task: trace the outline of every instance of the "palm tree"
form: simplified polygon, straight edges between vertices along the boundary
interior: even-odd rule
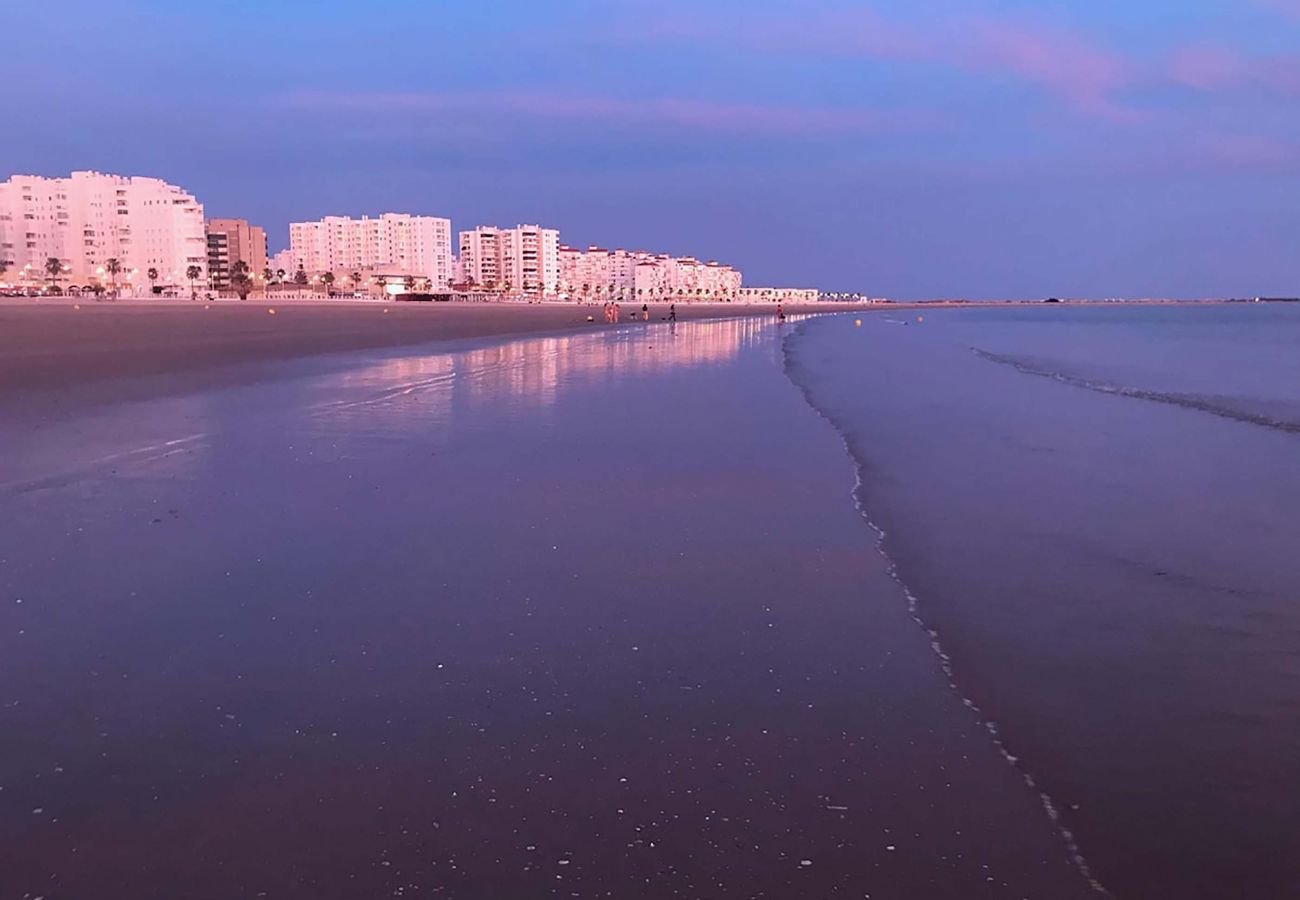
[[[405,291],[409,293],[414,291],[416,278],[412,275],[408,275],[403,278],[403,286]]]
[[[194,284],[197,279],[201,277],[202,273],[202,267],[192,264],[186,268],[186,274],[191,286],[191,299],[196,299],[196,293],[194,288]]]
[[[151,286],[151,294],[156,293],[156,282],[159,277],[159,270],[155,267],[149,267],[146,273]]]
[[[44,265],[44,270],[49,277],[51,288],[56,287],[58,279],[63,270],[63,266],[60,260],[56,257],[48,257]]]
[[[276,270],[275,275],[275,279],[277,283],[283,283],[284,279],[286,275],[286,271],[282,268]]]
[[[358,271],[353,271],[350,276],[353,291],[359,290],[362,283],[362,274]]]
[[[384,276],[380,276],[375,279],[375,283],[380,289],[381,293],[385,293],[388,281]]]
[[[262,277],[264,284],[270,285],[274,278],[274,272],[269,266],[262,270]]]
[[[300,286],[308,284],[308,275],[300,262],[297,270],[295,272],[293,278],[294,283]]]
[[[252,288],[253,284],[248,263],[242,260],[237,260],[231,268],[230,281],[241,301],[246,300]]]
[[[335,277],[332,271],[326,271],[321,277],[322,282],[325,284],[327,291],[327,295],[332,291],[332,287],[335,281]]]
[[[11,264],[10,262],[0,257],[0,279],[2,279],[8,270],[8,269]]]
[[[110,275],[110,283],[112,287],[112,292],[115,296],[117,290],[116,279],[117,275],[121,272],[122,268],[119,258],[110,258],[105,261],[105,271]]]

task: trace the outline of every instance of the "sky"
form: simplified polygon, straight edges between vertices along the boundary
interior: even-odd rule
[[[288,221],[392,211],[449,216],[454,229],[533,222],[560,229],[563,242],[696,255],[737,265],[751,285],[814,286],[900,299],[1300,295],[1300,0],[603,0],[534,0],[371,2],[252,0],[49,0],[5,9],[0,174],[58,175],[81,169],[162,177],[195,193],[210,215],[244,217],[267,228],[272,250],[286,245]]]

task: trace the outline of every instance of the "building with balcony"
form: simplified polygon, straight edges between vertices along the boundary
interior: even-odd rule
[[[450,284],[452,272],[451,222],[445,218],[386,213],[376,218],[326,217],[318,221],[290,224],[290,245],[286,255],[277,255],[278,265],[291,274],[300,267],[309,274],[338,273],[362,269],[390,269],[428,278],[436,288]]]
[[[152,287],[189,290],[189,268],[196,265],[201,271],[196,283],[205,283],[208,256],[202,205],[189,192],[159,179],[79,171],[67,177],[16,175],[0,184],[0,257],[9,263],[6,281],[34,286],[114,287],[125,293],[144,293]],[[63,266],[57,275],[46,274],[47,260],[58,259]]]
[[[264,229],[251,225],[245,219],[211,219],[206,222],[207,264],[209,283],[214,290],[223,291],[231,289],[230,277],[232,268],[238,262],[245,263],[254,283],[259,283],[268,264],[267,241]]]
[[[486,289],[519,294],[535,299],[554,298],[557,294],[560,277],[559,254],[559,231],[534,225],[520,225],[510,229],[482,226],[471,231],[462,231],[459,236],[459,262],[460,276],[463,281]]]
[[[715,261],[702,262],[692,257],[673,257],[666,254],[652,254],[644,251],[610,250],[595,246],[583,250],[563,245],[559,251],[561,296],[579,300],[657,300],[681,302],[688,300],[726,301],[736,299],[743,278],[738,270]]]

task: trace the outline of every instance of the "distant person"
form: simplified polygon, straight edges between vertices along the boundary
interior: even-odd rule
[[[615,302],[611,304],[612,314],[612,321],[615,325],[619,322],[620,316],[620,308],[619,303]]]
[[[785,316],[782,303],[778,303],[776,311],[777,317],[779,322],[785,322]]]
[[[607,302],[603,304],[603,315],[605,323],[612,323],[613,319],[611,304]]]
[[[642,320],[648,322],[649,318],[649,312],[648,305],[643,303],[642,312]]]
[[[668,315],[668,321],[673,322],[677,322],[677,316],[675,308],[675,304],[670,304]]]

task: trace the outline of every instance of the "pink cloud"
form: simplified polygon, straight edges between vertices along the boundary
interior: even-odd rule
[[[1118,120],[1130,120],[1141,117],[1136,111],[1122,106],[1113,96],[1133,81],[1132,67],[1119,57],[1095,47],[1073,34],[1062,30],[1023,26],[1001,21],[985,20],[972,27],[970,40],[961,50],[968,66],[988,72],[1008,72],[1042,87],[1082,112]]]
[[[647,127],[672,127],[699,131],[774,134],[793,136],[888,130],[929,130],[941,124],[935,116],[919,111],[876,110],[860,108],[814,108],[714,102],[682,98],[629,99],[547,92],[496,92],[488,93],[434,92],[412,93],[359,93],[308,91],[277,97],[277,105],[288,108],[336,112],[371,113],[443,114],[469,118],[507,114],[530,118]]]
[[[1247,88],[1285,95],[1300,94],[1300,56],[1251,58],[1233,50],[1215,47],[1199,46],[1184,48],[1175,54],[1168,65],[1168,76],[1176,83],[1202,91],[1217,91],[1242,88]]]
[[[889,20],[871,10],[857,9],[850,11],[810,11],[795,17],[757,18],[736,22],[698,16],[645,26],[632,26],[619,29],[615,37],[636,42],[694,42],[704,44],[720,41],[763,52],[819,56],[828,55],[943,65],[985,75],[1007,75],[1036,85],[1064,101],[1077,112],[1119,120],[1139,118],[1137,112],[1124,107],[1114,96],[1134,80],[1130,63],[1089,43],[1086,39],[1067,30],[998,19],[961,20],[949,19],[922,30]]]
[[[1214,90],[1239,83],[1246,76],[1248,67],[1246,61],[1235,51],[1214,47],[1197,46],[1184,48],[1176,53],[1170,63],[1170,74],[1173,80],[1183,85],[1201,90]]]

